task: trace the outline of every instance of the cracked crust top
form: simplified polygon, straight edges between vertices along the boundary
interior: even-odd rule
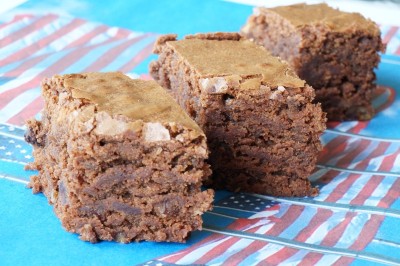
[[[161,36],[156,43],[154,51],[160,54],[164,45],[168,46],[181,56],[189,64],[203,77],[228,76],[238,76],[242,78],[253,77],[260,77],[263,84],[271,86],[304,87],[305,82],[299,78],[290,68],[287,64],[278,58],[271,55],[265,48],[255,44],[248,40],[244,39],[237,33],[213,33],[190,35],[182,40],[176,40],[176,35],[172,35]]]
[[[98,112],[104,111],[111,115],[123,115],[134,120],[141,120],[145,122],[175,122],[192,129],[202,134],[201,130],[198,126],[182,109],[165,90],[154,81],[148,81],[137,79],[133,79],[119,72],[111,72],[107,73],[91,73],[59,75],[54,76],[52,79],[71,92],[73,98],[85,99],[90,103],[94,104]],[[49,79],[43,82],[49,82]]]
[[[291,22],[295,27],[300,27],[310,25],[319,25],[327,27],[332,30],[344,32],[362,30],[373,35],[379,35],[380,33],[378,26],[374,22],[369,19],[367,19],[358,13],[351,13],[345,12],[332,8],[325,3],[310,5],[302,3],[286,6],[281,6],[273,8],[256,8],[255,15],[271,12],[275,13]]]

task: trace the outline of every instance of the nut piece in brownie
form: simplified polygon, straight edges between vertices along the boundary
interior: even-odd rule
[[[42,82],[42,91],[45,102],[42,121],[30,120],[27,124],[26,140],[34,146],[34,162],[31,167],[38,170],[40,174],[31,177],[30,185],[34,192],[43,192],[68,231],[78,233],[83,240],[94,242],[101,240],[111,240],[125,243],[140,240],[184,242],[192,230],[201,229],[202,223],[201,214],[210,209],[213,198],[213,190],[201,191],[202,181],[210,175],[210,167],[205,161],[208,155],[205,135],[197,125],[182,109],[165,90],[154,81],[134,80],[120,73],[88,73],[82,74],[57,75]]]
[[[331,8],[325,4],[308,5],[304,4],[295,5],[270,8],[256,8],[254,13],[248,20],[246,25],[242,28],[242,32],[245,36],[266,47],[273,55],[278,56],[290,63],[301,79],[305,79],[316,91],[316,101],[320,102],[329,120],[370,120],[375,113],[371,103],[372,94],[376,87],[374,69],[378,64],[380,60],[379,52],[384,51],[385,47],[382,43],[378,26],[373,22],[357,13],[347,13]]]
[[[211,152],[209,161],[213,171],[213,187],[231,190],[283,196],[304,196],[317,194],[317,189],[311,187],[308,177],[315,166],[318,153],[322,147],[319,138],[325,127],[325,115],[318,104],[311,103],[314,97],[314,90],[302,80],[284,63],[277,58],[270,55],[264,48],[246,40],[242,40],[240,34],[230,33],[188,35],[184,40],[176,40],[176,35],[168,35],[160,37],[155,46],[155,52],[159,54],[158,60],[151,63],[150,72],[154,79],[169,90],[179,103],[203,129],[207,136],[208,144]]]

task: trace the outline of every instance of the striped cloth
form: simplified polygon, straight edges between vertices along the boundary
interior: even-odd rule
[[[0,25],[0,98],[0,122],[22,125],[26,119],[35,115],[39,112],[43,105],[40,95],[40,83],[43,78],[57,74],[83,72],[106,71],[120,71],[128,73],[142,61],[150,55],[156,35],[149,33],[136,33],[126,30],[88,22],[81,19],[59,17],[53,14],[43,16],[19,15],[12,20]]]
[[[204,214],[204,228],[199,241],[180,251],[159,257],[155,249],[154,254],[155,259],[142,264],[145,265],[307,265],[331,265],[400,264],[400,233],[396,226],[400,220],[400,133],[397,127],[400,113],[400,100],[395,93],[400,91],[400,82],[394,79],[400,72],[400,57],[385,55],[378,71],[378,80],[383,84],[374,99],[374,105],[380,113],[370,122],[331,123],[322,137],[324,148],[320,156],[318,166],[310,179],[320,188],[320,195],[314,198],[280,198],[253,194],[218,192],[214,210]],[[43,105],[40,95],[40,82],[42,78],[61,73],[96,71],[120,71],[131,74],[141,64],[145,63],[151,52],[152,46],[157,35],[149,33],[138,33],[68,17],[61,17],[53,14],[39,15],[24,14],[16,16],[11,20],[0,25],[0,177],[11,182],[27,183],[27,175],[20,167],[31,160],[31,147],[23,141],[23,124],[25,119],[37,115]],[[398,27],[381,26],[383,38],[388,43],[387,54],[400,55],[400,32]]]

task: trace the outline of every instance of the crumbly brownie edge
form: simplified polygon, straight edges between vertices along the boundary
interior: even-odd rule
[[[227,119],[227,114],[220,113],[218,104],[214,105],[209,103],[213,101],[220,102],[228,101],[235,97],[234,95],[224,94],[210,98],[206,95],[201,93],[199,81],[200,77],[195,72],[184,60],[176,57],[171,49],[167,47],[157,47],[157,51],[161,51],[158,61],[152,62],[150,69],[151,75],[162,85],[170,90],[177,100],[187,111],[203,128],[207,134],[212,158],[214,153],[216,158],[220,158],[221,148],[220,141],[214,141],[216,132],[224,131],[224,123],[217,125],[218,121],[223,121]],[[295,181],[298,176],[294,175],[292,179],[285,176],[278,177],[281,181],[278,186],[276,181],[269,180],[267,185],[263,187],[264,191],[258,190],[257,193],[293,196],[293,195],[300,196],[316,194],[316,190],[312,189],[307,178],[314,167],[316,160],[316,156],[321,147],[319,140],[319,135],[323,132],[325,119],[319,106],[309,104],[310,111],[311,116],[315,116],[315,127],[311,130],[314,135],[311,146],[312,148],[308,152],[306,157],[311,166],[301,167],[307,173],[300,176],[304,183],[301,185]],[[210,161],[213,167],[214,177],[214,185],[236,191],[239,183],[244,183],[241,190],[255,192],[257,189],[257,183],[260,183],[259,178],[253,178],[253,186],[245,185],[246,181],[242,181],[251,178],[243,174],[243,170],[236,174],[237,178],[230,181],[226,176],[235,172],[234,169],[224,169],[220,175],[218,165],[224,165],[228,162],[214,163],[219,159],[211,158]],[[273,182],[275,186],[292,188],[296,187],[296,191],[286,190],[272,187]],[[312,88],[308,87],[309,95],[309,101],[314,96]],[[213,110],[215,111],[210,121],[209,115],[205,112]],[[274,93],[274,97],[278,94],[275,87],[275,93],[271,91],[266,97],[273,97],[271,93]],[[247,139],[239,134],[237,139]],[[303,146],[296,148],[300,151],[305,149]],[[287,184],[293,180],[293,185]],[[248,100],[247,105],[253,102]],[[236,129],[232,131],[241,132]],[[177,92],[177,88],[182,89]],[[287,91],[292,91],[289,87]],[[298,111],[297,107],[294,113]],[[292,106],[296,106],[297,102]],[[234,167],[234,159],[232,165]]]
[[[89,199],[92,195],[85,197],[80,190],[87,180],[85,180],[84,170],[92,170],[93,165],[82,163],[76,170],[72,162],[75,158],[77,149],[67,145],[85,136],[94,137],[98,120],[94,121],[93,117],[85,121],[69,121],[64,114],[70,113],[70,108],[80,112],[85,103],[79,100],[71,100],[68,95],[62,94],[62,101],[59,96],[61,93],[56,90],[62,88],[44,83],[43,88],[46,101],[46,105],[40,131],[35,128],[39,123],[31,122],[28,126],[28,134],[30,140],[37,139],[41,134],[46,136],[46,143],[42,147],[32,141],[37,155],[35,159],[35,166],[39,171],[39,175],[31,179],[32,186],[38,188],[36,192],[42,190],[47,197],[50,203],[54,204],[56,213],[60,218],[67,230],[81,234],[83,240],[95,242],[101,239],[125,242],[144,240],[184,242],[191,230],[200,229],[202,221],[200,214],[211,208],[213,194],[212,190],[200,191],[201,180],[210,174],[208,166],[201,162],[196,165],[191,165],[196,174],[188,175],[186,169],[177,169],[182,176],[180,183],[192,184],[192,190],[188,190],[186,194],[178,193],[177,196],[186,199],[180,201],[184,209],[179,213],[185,213],[188,217],[180,217],[169,215],[160,218],[159,213],[151,211],[138,218],[136,213],[130,211],[137,207],[117,200],[112,203],[108,202],[106,206],[115,206],[100,218],[96,212],[103,208],[99,205],[93,205],[90,209],[94,212],[89,215],[82,212],[81,208],[87,205],[83,200]],[[181,128],[170,135],[174,138],[176,143],[182,143],[191,147],[191,153],[201,161],[208,157],[204,139],[196,140],[199,134],[191,134],[191,130]],[[147,226],[138,226],[135,230],[131,230],[133,224],[140,224],[141,219],[147,221]],[[135,132],[129,131],[121,139],[130,138],[135,140]],[[177,158],[174,164],[178,166],[188,159]],[[93,147],[93,142],[89,138],[83,147]],[[97,137],[97,146],[103,146],[105,142]],[[153,221],[157,225],[159,230],[149,229]],[[118,143],[118,135],[107,137]],[[135,202],[147,198],[138,196],[133,198]],[[166,206],[171,206],[171,200],[165,200]],[[94,156],[86,154],[86,162]],[[122,223],[111,224],[114,218]],[[63,102],[65,108],[59,107],[59,100]],[[140,186],[147,186],[144,180]],[[180,127],[172,123],[170,127]],[[150,133],[150,138],[158,138]],[[155,203],[153,208],[161,208]],[[108,169],[113,169],[112,165],[108,165]],[[117,191],[110,189],[111,194]],[[98,194],[94,188],[94,196]],[[65,204],[70,200],[73,204]],[[164,148],[161,143],[158,148]],[[169,190],[162,193],[168,194]],[[135,182],[133,186],[139,186]],[[88,116],[87,112],[83,117]],[[68,199],[64,198],[68,194]]]
[[[242,29],[242,34],[267,48],[275,55],[287,60],[292,66],[301,78],[305,79],[316,91],[316,102],[321,102],[323,110],[327,112],[328,119],[336,121],[351,120],[368,120],[373,117],[374,112],[371,102],[371,96],[376,87],[373,69],[378,65],[380,58],[378,53],[385,50],[380,37],[379,30],[365,32],[357,30],[346,31],[342,33],[332,32],[324,25],[303,26],[295,28],[285,19],[276,13],[265,8],[259,8],[249,18],[246,25]],[[332,60],[332,54],[335,54],[335,60]],[[322,54],[320,49],[325,50]]]

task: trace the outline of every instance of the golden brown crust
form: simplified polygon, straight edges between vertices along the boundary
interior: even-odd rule
[[[96,105],[97,111],[104,111],[112,115],[123,115],[133,120],[142,120],[145,122],[174,122],[195,130],[201,132],[200,128],[196,124],[182,109],[165,90],[154,81],[147,81],[136,79],[132,79],[122,73],[116,72],[110,72],[108,73],[95,73],[71,74],[53,77],[59,82],[62,83],[64,87],[70,90],[74,98],[85,99]]]
[[[189,35],[185,36],[185,39],[192,39],[219,40],[227,40],[238,41],[244,38],[238,33],[236,32],[216,32],[214,33],[198,33],[193,35]]]
[[[361,14],[344,12],[330,7],[325,3],[310,5],[302,3],[288,6],[281,6],[273,8],[265,8],[261,7],[257,9],[259,13],[273,12],[283,17],[291,22],[294,26],[299,27],[307,25],[316,25],[320,26],[322,25],[327,27],[331,30],[338,31],[351,31],[362,30],[375,35],[379,34],[379,29],[376,24],[372,21],[363,17]]]
[[[203,34],[191,35],[182,40],[156,41],[160,44],[154,50],[161,51],[161,45],[167,45],[179,54],[204,78],[219,76],[223,76],[254,77],[260,77],[262,84],[272,86],[303,87],[305,83],[290,69],[286,63],[275,57],[271,56],[269,52],[264,48],[244,39],[237,33],[211,33]]]
[[[153,52],[153,53],[158,54],[160,53],[160,46],[164,45],[167,41],[175,41],[177,38],[177,34],[167,34],[159,37],[156,41],[154,45]]]

